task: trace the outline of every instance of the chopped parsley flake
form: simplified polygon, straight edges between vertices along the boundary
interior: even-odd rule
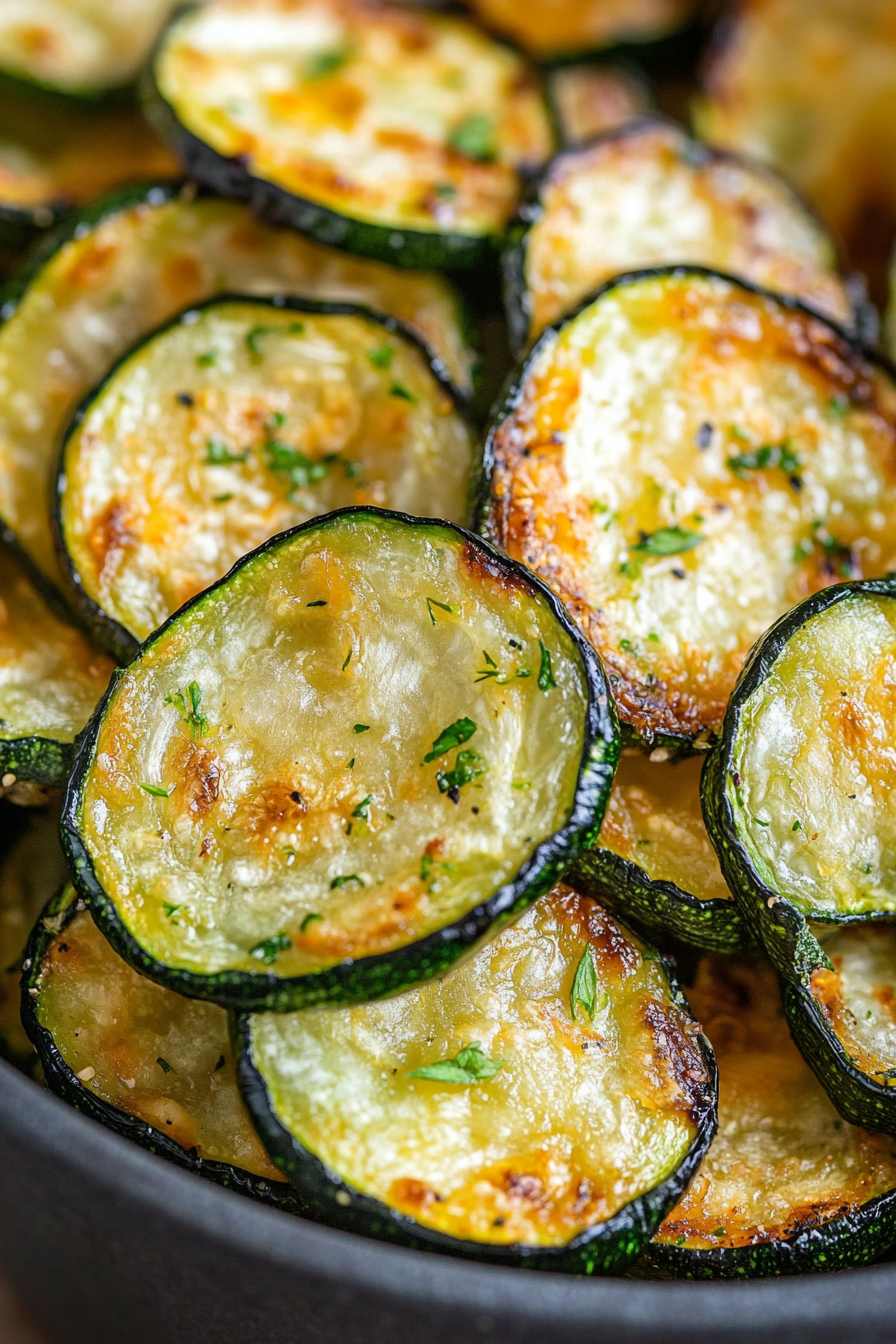
[[[593,950],[590,943],[584,948],[574,976],[570,998],[570,1015],[573,1021],[577,1021],[577,1012],[579,1005],[583,1008],[588,1018],[589,1022],[593,1021],[597,1005],[597,976]]]
[[[233,492],[225,493],[213,497],[213,503],[220,505],[231,501],[234,497]]]
[[[218,466],[235,464],[245,462],[249,453],[248,447],[237,453],[222,442],[217,440],[209,440],[207,444],[205,464]]]
[[[323,917],[320,913],[310,912],[304,916],[299,927],[299,933],[304,934],[311,923],[318,921],[322,921]]]
[[[260,942],[250,949],[250,954],[255,958],[261,961],[266,965],[273,965],[281,953],[292,946],[292,939],[283,932],[276,934],[269,938]]]
[[[360,734],[369,731],[370,726],[358,723],[353,726],[353,732],[356,734]]]
[[[306,606],[309,608],[314,608],[323,607],[327,606],[327,600],[316,600],[307,603]]]
[[[344,671],[347,669],[351,661],[353,651],[350,649],[345,659],[341,670]]]
[[[703,542],[706,538],[699,533],[677,526],[661,529],[651,534],[642,534],[642,540],[632,549],[636,552],[654,556],[671,556],[689,551]]]
[[[787,442],[780,445],[764,445],[752,451],[729,457],[726,462],[727,467],[740,479],[747,479],[747,472],[770,469],[779,469],[790,476],[797,476],[803,467],[802,461]]]
[[[304,490],[324,479],[330,472],[335,455],[331,455],[316,461],[309,458],[300,450],[270,437],[264,445],[267,466],[269,470],[285,474],[291,482],[290,496],[295,491]]]
[[[185,691],[178,691],[165,697],[164,703],[173,705],[177,708],[184,722],[188,724],[192,737],[202,736],[208,729],[208,719],[201,711],[202,690],[196,681],[192,681]]]
[[[330,890],[342,888],[352,883],[354,883],[362,887],[366,885],[363,879],[355,873],[343,876],[339,876],[333,879],[330,883]]]
[[[174,784],[167,787],[155,785],[145,782],[141,782],[140,787],[153,797],[166,798],[170,796],[174,790],[175,786]]]
[[[475,161],[486,162],[493,161],[496,155],[496,129],[494,119],[481,113],[469,116],[455,127],[448,140],[449,147],[465,157]]]
[[[430,597],[426,597],[426,602],[432,625],[436,624],[436,617],[433,608],[436,608],[445,612],[454,614],[456,610],[452,605]]]
[[[165,915],[170,919],[183,907],[179,904],[174,904],[167,902],[163,902],[163,908]]]
[[[447,1083],[469,1085],[490,1079],[496,1075],[502,1067],[504,1061],[490,1059],[482,1050],[478,1041],[474,1041],[460,1050],[456,1058],[443,1060],[408,1072],[407,1077]]]
[[[373,800],[373,795],[367,795],[355,808],[352,812],[351,816],[358,819],[367,820],[369,816],[369,807]]]
[[[433,742],[432,749],[424,758],[422,765],[428,764],[440,756],[470,740],[477,730],[477,724],[469,718],[463,717],[444,729]]]
[[[406,386],[394,380],[390,386],[390,395],[416,405],[418,399],[414,393],[409,390]]]
[[[539,641],[541,658],[538,679],[538,687],[543,693],[555,688],[557,684],[553,675],[551,653],[540,639]]]
[[[202,353],[196,357],[196,364],[201,367],[210,367],[216,364],[218,356],[218,352],[216,348],[211,349]]]
[[[515,781],[511,783],[513,789],[519,791],[525,791],[531,789],[531,783],[528,781]]]
[[[477,752],[470,750],[459,752],[453,768],[446,772],[440,771],[435,775],[440,793],[447,793],[457,801],[456,795],[463,786],[473,782],[476,778],[486,771]]]
[[[827,419],[830,421],[842,420],[849,410],[850,406],[849,398],[842,394],[835,394],[829,400],[827,408]]]
[[[261,325],[254,327],[247,332],[245,339],[246,344],[253,362],[260,362],[263,358],[264,352],[261,344],[262,338],[270,334],[276,334],[299,335],[304,334],[305,328],[304,323],[298,322],[293,322],[284,327],[280,325]]]
[[[317,80],[329,77],[344,65],[349,57],[349,49],[344,47],[327,50],[323,50],[310,57],[305,66],[303,72],[305,80]]]
[[[792,832],[802,831],[802,824],[800,820],[796,819],[793,823],[791,828]]]
[[[368,351],[368,357],[371,363],[376,367],[382,369],[389,369],[397,352],[394,346],[384,345]]]

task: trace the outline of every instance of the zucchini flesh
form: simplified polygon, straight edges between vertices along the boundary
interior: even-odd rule
[[[424,351],[395,324],[347,306],[224,299],[187,312],[130,354],[82,409],[64,447],[59,488],[60,531],[80,594],[123,629],[116,640],[132,653],[175,609],[227,572],[238,558],[277,533],[339,506],[368,503],[463,523],[468,517],[473,448],[472,431]]]
[[[265,184],[252,197],[303,229],[319,232],[353,250],[404,260],[415,241],[425,265],[461,265],[482,251],[463,242],[500,236],[519,194],[519,173],[539,166],[551,151],[553,134],[538,85],[524,59],[460,19],[360,0],[222,0],[211,9],[196,7],[173,21],[158,50],[153,71],[165,116],[176,118],[173,137],[200,178],[215,187],[226,172],[233,189],[252,194],[252,182]]]
[[[440,980],[384,1002],[342,1009],[314,1008],[292,1014],[264,1014],[242,1019],[241,1085],[269,1150],[294,1183],[307,1210],[340,1226],[453,1254],[579,1272],[617,1271],[633,1256],[688,1179],[714,1128],[714,1071],[696,1026],[683,1009],[661,960],[593,902],[559,886],[467,962]],[[579,970],[585,961],[592,971],[585,990]]]
[[[842,1120],[789,1037],[774,971],[767,964],[708,957],[700,962],[695,985],[686,993],[712,1044],[719,1067],[719,1129],[693,1183],[655,1236],[646,1261],[660,1271],[686,1277],[736,1277],[846,1268],[877,1258],[896,1238],[896,1140],[849,1124]]]
[[[542,339],[522,364],[488,437],[479,521],[488,536],[547,580],[601,653],[610,672],[622,720],[638,740],[684,749],[705,747],[717,734],[735,681],[752,644],[776,618],[806,594],[844,578],[885,573],[896,565],[896,388],[889,370],[824,321],[793,304],[713,273],[673,269],[620,278]]]
[[[0,16],[0,71],[19,80],[78,97],[93,97],[130,82],[146,59],[159,32],[175,5],[175,0],[115,0],[114,5],[101,0],[35,0],[27,6],[8,4]]]
[[[671,937],[690,945],[722,952],[750,948],[753,940],[721,873],[718,858],[707,833],[701,812],[700,781],[702,762],[697,756],[676,763],[654,762],[632,748],[627,750],[620,761],[598,842],[575,866],[574,876],[578,889],[599,897],[605,904],[655,937]]]
[[[37,265],[0,310],[0,417],[0,515],[34,564],[53,581],[59,578],[46,502],[62,432],[80,401],[133,343],[188,306],[226,290],[252,294],[299,293],[312,297],[363,303],[398,316],[436,352],[464,391],[469,389],[472,357],[463,339],[454,292],[444,280],[342,255],[284,230],[263,226],[241,204],[196,196],[190,189],[159,185],[121,192],[69,221],[62,241]]]
[[[507,36],[538,60],[547,60],[595,51],[622,44],[651,42],[675,32],[693,17],[696,6],[694,0],[532,0],[524,6],[509,0],[467,0],[474,13],[485,25]]]
[[[59,787],[65,780],[73,758],[75,737],[85,725],[106,688],[114,665],[90,646],[81,632],[59,619],[9,553],[0,551],[0,789],[17,802],[42,801],[42,795],[27,785]]]
[[[368,509],[350,509],[310,522],[265,544],[170,620],[114,683],[81,748],[63,820],[75,878],[107,936],[137,968],[177,989],[235,1006],[290,1008],[311,1002],[376,997],[437,973],[543,892],[598,831],[619,748],[599,663],[546,591],[499,554],[460,529]]]
[[[0,864],[0,1054],[18,1064],[25,1065],[33,1056],[33,1050],[21,1022],[21,982],[22,961],[29,935],[37,917],[52,895],[66,882],[67,872],[58,836],[59,820],[58,807],[29,811],[26,829],[11,845]]]
[[[563,145],[579,144],[599,134],[647,112],[651,104],[649,89],[644,81],[631,69],[622,65],[613,65],[602,62],[588,62],[560,66],[547,73],[547,91]]]
[[[211,1004],[185,998],[155,984],[133,970],[114,953],[70,887],[52,904],[38,924],[26,986],[26,1018],[50,1088],[110,1128],[215,1179],[261,1195],[271,1186],[283,1188],[283,1180],[262,1146],[239,1095],[226,1011]]]
[[[647,119],[623,126],[580,149],[557,156],[545,172],[535,199],[531,228],[521,227],[507,261],[511,271],[521,270],[524,289],[516,298],[521,339],[534,337],[613,276],[637,268],[675,263],[693,263],[736,275],[771,290],[798,297],[836,321],[849,322],[853,315],[844,280],[838,275],[836,250],[829,232],[785,183],[767,170],[699,143],[676,125],[657,119]]]

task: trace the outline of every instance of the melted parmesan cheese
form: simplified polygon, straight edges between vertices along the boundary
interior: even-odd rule
[[[819,969],[812,975],[811,990],[847,1053],[863,1071],[881,1082],[892,1083],[896,1077],[896,927],[889,924],[848,926],[824,941],[824,951],[833,964],[833,970]]]

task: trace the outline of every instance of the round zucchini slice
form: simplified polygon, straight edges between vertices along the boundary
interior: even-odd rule
[[[509,0],[465,0],[482,24],[509,38],[539,61],[560,60],[621,46],[635,44],[640,47],[668,37],[681,29],[693,18],[698,7],[697,0],[530,0],[524,6]]]
[[[10,553],[0,548],[0,794],[25,805],[44,801],[46,788],[58,788],[65,782],[72,764],[75,739],[89,719],[108,684],[114,665],[90,646],[81,632],[63,621],[46,602]]]
[[[25,828],[10,845],[0,864],[0,1055],[23,1068],[33,1061],[34,1052],[21,1021],[21,983],[22,963],[29,935],[38,916],[50,898],[67,881],[67,871],[59,840],[59,808],[29,810]],[[3,818],[4,830],[8,825],[8,818]]]
[[[719,1074],[719,1121],[716,1135],[694,1181],[653,1239],[645,1263],[660,1274],[693,1278],[742,1278],[803,1272],[841,1270],[875,1260],[896,1241],[896,1143],[892,1138],[853,1126],[842,1120],[795,1047],[787,1030],[776,976],[768,964],[708,956],[700,961],[694,986],[685,993],[715,1051]]]
[[[51,1090],[82,1112],[119,1134],[199,1175],[247,1195],[290,1209],[297,1204],[293,1192],[265,1153],[240,1096],[226,1011],[214,1005],[188,999],[149,981],[125,963],[102,936],[70,884],[45,908],[29,943],[21,995],[23,1019]]]
[[[598,832],[618,753],[615,717],[600,663],[546,589],[491,547],[452,525],[359,507],[314,520],[266,543],[169,620],[115,681],[84,739],[64,806],[63,829],[75,879],[104,933],[135,968],[182,992],[255,1011],[379,997],[439,974],[545,892]]]
[[[281,531],[340,506],[369,503],[461,523],[469,519],[474,434],[452,389],[417,340],[400,323],[352,306],[280,298],[272,299],[219,298],[183,314],[130,353],[79,410],[62,451],[58,492],[58,527],[73,591],[98,639],[123,661],[178,607],[226,573],[237,559]]]
[[[521,173],[539,168],[553,148],[550,120],[535,76],[523,58],[462,19],[363,0],[222,0],[213,7],[194,6],[175,19],[157,49],[149,113],[188,165],[191,175],[211,188],[247,201],[261,214],[347,250],[412,267],[465,269],[486,261],[517,204]]]
[[[758,950],[749,926],[743,919],[721,873],[718,858],[706,832],[700,804],[700,758],[691,758],[675,763],[653,761],[630,747],[621,758],[597,844],[577,861],[571,876],[578,889],[602,900],[607,907],[645,931],[650,938],[673,939],[697,948],[726,952]]]
[[[671,121],[647,117],[616,128],[583,147],[561,153],[547,166],[511,232],[504,261],[508,309],[516,342],[522,346],[614,276],[641,267],[683,263],[705,266],[741,277],[773,291],[797,297],[833,319],[848,323],[854,316],[844,280],[839,276],[836,249],[829,232],[786,183],[764,168],[700,143]]]
[[[633,1259],[694,1174],[715,1128],[715,1070],[711,1055],[659,956],[619,926],[600,905],[559,886],[467,962],[441,979],[379,1004],[243,1017],[239,1022],[241,1088],[270,1154],[293,1182],[307,1212],[339,1227],[424,1249],[493,1262],[579,1273],[619,1272]]]
[[[168,183],[123,190],[70,219],[0,305],[0,519],[44,576],[61,582],[47,506],[62,433],[80,402],[135,342],[186,308],[224,291],[260,295],[299,293],[310,298],[361,303],[402,319],[440,357],[462,392],[469,392],[473,361],[453,289],[440,276],[414,274],[333,251],[292,233],[259,224],[245,207]]]
[[[580,144],[612,128],[647,113],[653,104],[647,83],[634,68],[626,65],[596,61],[559,66],[546,73],[546,90],[563,145]]]
[[[541,339],[521,365],[488,436],[479,523],[493,540],[546,579],[602,654],[611,676],[622,719],[635,739],[684,751],[707,748],[720,729],[728,698],[752,644],[776,618],[808,593],[844,578],[883,574],[896,566],[896,384],[890,367],[798,304],[700,269],[672,268],[618,278]]]
[[[95,99],[130,83],[147,58],[159,33],[177,0],[116,0],[112,5],[103,0],[34,0],[27,5],[7,4],[0,13],[0,75],[79,99]]]
[[[893,682],[896,677],[896,580],[880,580],[837,585],[808,599],[778,621],[755,648],[731,698],[721,738],[707,763],[703,779],[703,810],[726,878],[745,914],[761,934],[769,955],[787,979],[804,979],[818,963],[817,944],[806,922],[821,927],[896,916],[896,763],[893,751]]]

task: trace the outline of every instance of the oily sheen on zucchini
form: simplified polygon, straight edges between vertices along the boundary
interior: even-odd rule
[[[634,738],[680,751],[706,748],[718,733],[730,693],[751,646],[775,619],[806,594],[844,578],[883,574],[896,566],[896,390],[891,369],[822,319],[792,302],[700,269],[674,268],[619,278],[541,339],[521,365],[488,436],[479,522],[489,537],[548,581],[601,653],[612,681],[622,720]]]
[[[531,0],[523,5],[510,0],[466,0],[475,15],[484,25],[509,38],[540,61],[562,59],[631,44],[641,47],[666,38],[681,28],[692,18],[697,7],[695,0]]]
[[[343,1228],[424,1249],[493,1262],[579,1273],[618,1272],[637,1254],[696,1170],[715,1128],[715,1070],[711,1055],[659,956],[627,932],[598,904],[559,886],[469,960],[440,979],[383,1002],[342,1009],[314,1008],[291,1014],[257,1014],[240,1020],[240,1083],[252,1115],[274,1160],[292,1179],[305,1212]]]
[[[719,1129],[695,1179],[655,1236],[645,1258],[645,1267],[672,1277],[735,1278],[845,1269],[875,1260],[896,1241],[896,1143],[891,1137],[855,1127],[841,1119],[789,1037],[773,969],[765,963],[707,956],[699,964],[695,984],[685,992],[712,1045],[719,1070]]]
[[[691,758],[675,763],[652,760],[630,747],[620,761],[597,844],[576,862],[571,877],[578,889],[600,899],[606,906],[653,938],[672,939],[695,947],[724,952],[756,950],[756,943],[722,876],[718,858],[706,832],[700,805],[700,758]]]
[[[857,924],[838,930],[818,945],[814,966],[808,968],[800,980],[785,986],[785,1003],[792,1034],[841,1113],[853,1122],[896,1134],[896,1014],[896,924]]]
[[[74,743],[106,689],[113,667],[111,661],[94,650],[80,631],[63,621],[44,599],[8,549],[0,548],[0,792],[23,804],[43,801],[45,787],[59,788],[66,780],[74,755]]]
[[[629,122],[581,147],[556,155],[541,176],[511,233],[504,260],[508,305],[517,345],[523,345],[615,275],[648,266],[690,262],[736,275],[774,291],[797,297],[839,322],[849,322],[853,315],[844,280],[838,275],[836,249],[829,232],[783,180],[761,167],[704,145],[673,123],[654,117]]]
[[[261,214],[345,249],[411,267],[468,268],[486,259],[517,203],[521,173],[538,168],[552,150],[552,128],[537,80],[524,59],[460,18],[368,0],[222,0],[212,7],[194,6],[173,20],[156,53],[150,114],[200,182],[249,202]]]
[[[130,353],[80,409],[63,447],[58,488],[58,528],[74,594],[97,635],[124,661],[178,607],[227,572],[238,558],[281,531],[340,506],[367,503],[462,523],[469,517],[474,435],[453,390],[407,327],[354,306],[279,298],[268,300],[226,297],[187,311]]]
[[[833,932],[835,926],[896,916],[896,878],[893,863],[894,816],[893,683],[896,672],[896,582],[889,579],[838,585],[812,596],[779,620],[755,648],[731,698],[720,740],[707,763],[702,786],[704,813],[726,878],[747,917],[761,934],[770,957],[788,979],[804,980],[818,964],[818,948],[808,924]]]
[[[199,1175],[247,1195],[287,1208],[295,1205],[294,1197],[263,1149],[239,1095],[226,1012],[211,1004],[185,998],[151,982],[124,963],[104,938],[69,884],[47,907],[37,923],[28,948],[28,962],[22,990],[23,1019],[51,1090],[82,1112],[119,1134]]]
[[[562,144],[566,146],[581,144],[601,133],[648,112],[651,106],[650,90],[646,81],[635,68],[621,62],[616,64],[598,60],[557,66],[545,74],[546,92]]]
[[[115,681],[83,742],[66,798],[63,827],[75,881],[105,934],[132,965],[168,986],[227,1005],[284,1010],[322,1001],[347,1002],[389,994],[439,973],[541,895],[598,833],[618,751],[614,712],[599,662],[548,591],[487,544],[448,524],[360,508],[330,514],[272,539],[170,619]]]
[[[361,303],[400,318],[434,351],[463,392],[469,391],[473,357],[467,346],[454,292],[440,276],[410,273],[338,253],[285,230],[263,226],[242,206],[168,183],[125,189],[74,216],[47,244],[32,267],[4,292],[0,319],[0,519],[41,572],[55,582],[60,578],[46,505],[63,431],[81,401],[135,342],[183,310],[220,292],[266,295],[297,292],[308,298]]]

